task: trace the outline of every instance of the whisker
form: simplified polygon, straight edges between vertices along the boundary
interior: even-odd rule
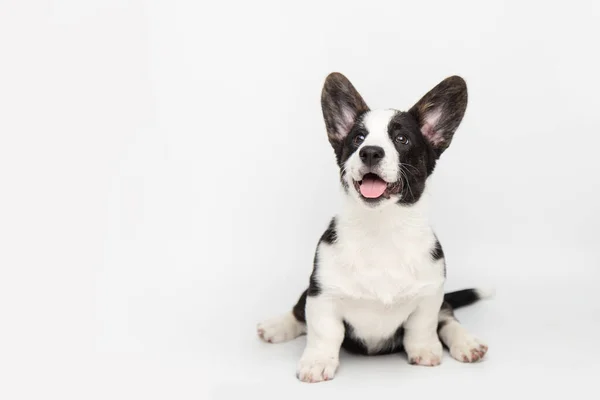
[[[407,169],[403,169],[403,164],[400,164],[400,168],[401,176],[403,176],[405,177],[406,185],[408,189],[409,190],[413,200],[415,199],[414,192],[413,194],[412,189],[410,186],[410,185],[407,174],[413,177],[414,179],[414,175],[410,173],[411,172]]]

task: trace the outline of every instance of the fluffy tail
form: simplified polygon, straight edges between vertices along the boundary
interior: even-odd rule
[[[444,294],[444,301],[450,305],[454,309],[467,306],[475,303],[480,300],[489,298],[494,296],[494,290],[474,289],[464,289]]]

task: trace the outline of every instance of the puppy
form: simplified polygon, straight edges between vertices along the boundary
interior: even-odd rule
[[[332,379],[338,367],[340,347],[352,352],[368,355],[388,354],[404,349],[411,364],[433,366],[441,363],[443,342],[456,360],[471,363],[482,358],[488,349],[486,345],[466,331],[453,316],[453,309],[471,304],[485,296],[480,290],[470,289],[444,294],[443,288],[446,272],[444,253],[427,217],[427,183],[441,154],[448,148],[465,112],[467,104],[467,86],[462,78],[454,75],[442,81],[406,112],[390,109],[370,109],[350,81],[340,73],[332,73],[326,79],[322,92],[321,103],[327,134],[339,167],[344,200],[342,209],[331,221],[318,243],[308,286],[291,312],[257,325],[258,336],[270,343],[283,342],[307,333],[307,344],[297,368],[297,378],[305,382],[318,382]]]

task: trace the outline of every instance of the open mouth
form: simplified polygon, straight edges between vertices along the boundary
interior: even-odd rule
[[[376,174],[372,173],[366,173],[360,181],[354,181],[354,185],[356,189],[361,195],[364,198],[368,200],[376,200],[382,198],[390,198],[390,196],[395,190],[396,183],[389,184]]]

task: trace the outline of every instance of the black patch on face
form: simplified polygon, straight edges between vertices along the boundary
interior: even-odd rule
[[[308,296],[316,296],[321,293],[321,289],[318,281],[316,276],[318,267],[318,249],[322,242],[331,245],[337,241],[336,222],[334,217],[330,222],[328,227],[322,235],[317,246],[313,262],[313,270],[310,277],[309,284],[308,292]]]
[[[345,163],[358,149],[363,142],[357,142],[358,137],[361,135],[366,138],[369,134],[368,130],[364,127],[364,123],[363,123],[366,112],[364,112],[357,116],[356,122],[344,140],[339,143],[339,158],[337,159],[339,168],[342,168]]]
[[[338,143],[334,149],[336,153],[336,159],[338,166],[340,169],[340,181],[346,193],[349,189],[348,183],[344,178],[345,174],[344,165],[349,158],[357,151],[361,144],[362,143],[357,143],[357,137],[361,135],[365,137],[368,136],[368,132],[364,127],[363,120],[367,112],[363,112],[357,116],[356,122],[346,137]]]
[[[398,203],[404,205],[411,205],[418,201],[421,197],[425,188],[426,179],[434,170],[436,163],[436,156],[433,148],[429,142],[422,134],[417,121],[411,113],[403,112],[397,112],[388,124],[388,134],[398,153],[398,163],[400,172],[401,188],[401,197]]]

